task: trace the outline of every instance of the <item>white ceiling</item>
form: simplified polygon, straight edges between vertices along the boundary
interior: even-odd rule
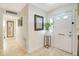
[[[67,3],[32,3],[32,5],[33,5],[47,12],[48,12],[55,9],[65,5],[67,5]]]
[[[23,3],[0,3],[0,7],[7,10],[18,12],[27,4]]]
[[[65,3],[62,4],[58,3],[54,4],[56,3],[33,3],[31,4],[47,12],[52,10],[61,6],[66,5]],[[18,12],[28,3],[0,3],[0,7],[5,9],[8,10]]]

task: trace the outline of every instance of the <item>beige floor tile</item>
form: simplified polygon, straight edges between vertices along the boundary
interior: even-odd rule
[[[59,49],[53,48],[43,48],[39,49],[29,54],[32,56],[72,56],[72,54],[70,53],[68,53]]]
[[[6,46],[7,46],[4,51],[4,55],[13,56],[15,56],[18,55],[16,56],[21,55],[25,55],[27,53],[26,49],[22,48],[16,41],[12,39],[9,39],[4,42],[5,44],[6,42]]]
[[[44,47],[34,51],[30,53],[28,53],[26,49],[21,47],[14,39],[7,39],[9,40],[5,40],[4,43],[6,43],[5,46],[6,44],[6,48],[4,50],[4,55],[7,56],[71,56],[72,54],[66,52],[59,49],[53,48],[44,48]],[[2,50],[0,50],[1,54],[2,52]]]

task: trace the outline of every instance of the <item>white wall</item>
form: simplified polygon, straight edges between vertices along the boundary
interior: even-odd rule
[[[44,17],[45,18],[46,17],[46,13],[38,8],[35,7],[31,5],[29,5],[29,7],[28,11],[29,9],[28,13],[29,11],[28,16],[28,38],[29,42],[28,40],[29,44],[29,52],[31,52],[38,49],[39,48],[43,47],[44,43],[44,40],[43,42],[44,38],[44,31],[43,30],[39,31],[35,31],[34,28],[34,14],[36,14]],[[44,20],[45,20],[45,19],[44,18]]]
[[[46,17],[46,13],[38,8],[33,6],[30,4],[27,5],[20,11],[19,15],[23,17],[24,18],[23,21],[23,27],[20,28],[19,26],[17,31],[18,35],[17,38],[18,36],[17,42],[18,40],[23,47],[25,43],[26,45],[26,49],[29,51],[27,52],[31,52],[38,49],[39,48],[43,47],[44,43],[43,39],[44,41],[44,31],[43,30],[39,31],[34,31],[34,14],[40,15],[41,16]]]
[[[18,19],[16,23],[17,24],[16,31],[16,39],[20,46],[24,48],[27,48],[28,44],[27,45],[28,42],[27,41],[28,37],[27,39],[28,35],[27,31],[28,33],[27,29],[28,25],[27,27],[28,23],[27,24],[28,19],[28,15],[27,17],[28,11],[28,6],[26,5],[18,14],[20,19],[20,17],[23,17],[23,26],[21,27],[22,26],[18,26]]]
[[[2,52],[1,50],[3,49],[3,35],[2,37],[3,33],[3,13],[2,15],[3,12],[1,8],[0,11],[0,55],[2,55],[1,51]]]

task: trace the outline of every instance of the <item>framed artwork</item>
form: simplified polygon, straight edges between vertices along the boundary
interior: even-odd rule
[[[34,16],[34,30],[37,31],[45,29],[44,28],[44,17],[43,16],[35,15]]]
[[[7,21],[7,37],[14,37],[14,21]]]
[[[20,17],[20,19],[18,19],[18,26],[23,26],[23,17]]]

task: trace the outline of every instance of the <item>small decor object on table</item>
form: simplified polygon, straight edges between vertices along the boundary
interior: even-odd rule
[[[45,25],[45,29],[44,42],[44,47],[48,48],[51,47],[51,34],[49,30],[50,30],[50,28],[53,24],[54,23],[46,22]]]

